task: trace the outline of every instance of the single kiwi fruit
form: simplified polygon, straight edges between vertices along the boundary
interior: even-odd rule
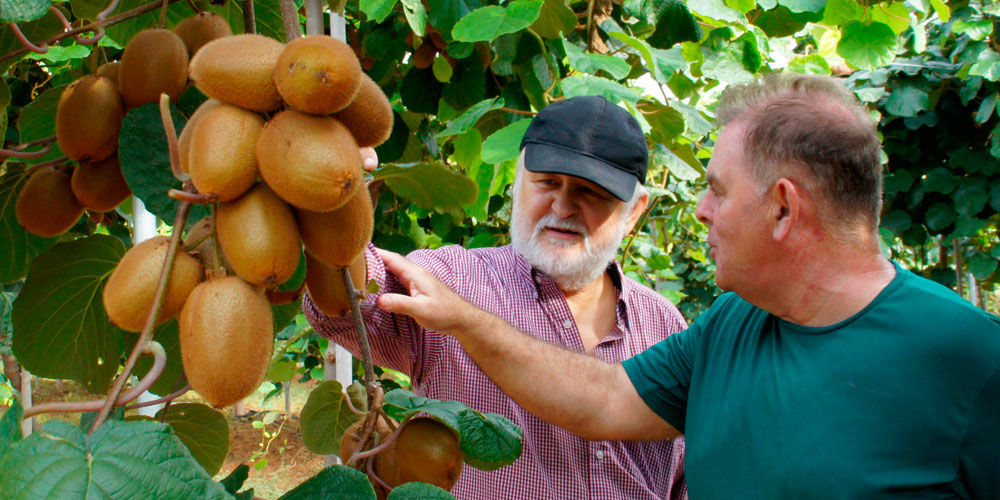
[[[255,187],[237,200],[219,205],[216,217],[218,243],[235,273],[252,284],[272,288],[286,281],[294,274],[299,262],[301,250],[299,232],[291,208],[283,201],[264,183],[258,183]]]
[[[232,405],[254,392],[261,383],[269,367],[273,344],[273,319],[270,305],[264,293],[236,276],[214,278],[202,283],[193,290],[184,305],[179,317],[179,337],[182,361],[186,377],[192,388],[213,406],[222,407]]]
[[[364,187],[360,152],[354,138],[346,127],[333,117],[310,115],[293,110],[284,110],[273,117],[261,133],[256,146],[257,159],[261,176],[278,195],[296,207],[319,212],[334,210],[348,201],[356,192]]]
[[[124,114],[124,109],[121,97],[116,86],[111,79],[86,75],[76,80],[66,88],[60,97],[56,113],[56,137],[60,148],[67,157],[79,161],[98,161],[106,158],[117,150],[118,136]]]
[[[112,154],[103,160],[96,162],[81,162],[74,168],[71,179],[71,187],[74,195],[81,205],[92,211],[99,212],[106,212],[112,210],[124,201],[132,193],[122,174],[117,154]]]
[[[148,103],[159,103],[161,93],[166,93],[175,104],[187,86],[189,57],[187,49],[180,37],[170,30],[156,28],[142,31],[135,35],[127,44],[122,55],[119,73],[120,92],[128,109]]]
[[[232,30],[227,20],[214,12],[203,11],[180,22],[173,30],[183,41],[188,50],[189,56],[193,56],[202,46],[213,40],[232,35]]]
[[[178,154],[181,171],[187,173],[188,171],[188,164],[190,145],[193,130],[195,124],[202,115],[208,110],[223,103],[215,99],[209,98],[198,107],[185,124],[178,137]]]
[[[104,287],[103,301],[108,317],[114,324],[127,331],[138,332],[142,330],[152,307],[162,268],[166,259],[171,238],[164,236],[157,236],[137,244],[127,252],[112,273]],[[156,324],[164,323],[180,311],[189,295],[202,279],[202,266],[198,260],[179,249],[175,254],[163,302],[156,318]]]
[[[375,147],[386,141],[391,134],[393,125],[393,109],[387,97],[378,85],[366,74],[362,73],[362,82],[358,94],[349,106],[335,115],[352,133],[359,147]]]
[[[312,301],[321,312],[332,317],[340,317],[350,312],[350,303],[348,295],[343,283],[341,271],[325,264],[314,257],[306,250],[306,275],[305,282],[307,291]],[[349,267],[354,288],[364,291],[367,279],[366,260],[365,256],[362,252]]]
[[[207,43],[193,56],[190,66],[190,76],[195,86],[209,97],[250,110],[261,112],[268,112],[276,109],[283,103],[274,84],[272,76],[278,58],[285,46],[276,40],[262,35],[252,34],[241,34],[216,39]]]
[[[185,247],[189,248],[188,253],[199,259],[202,265],[205,270],[215,270],[215,247],[213,223],[213,217],[210,215],[204,217],[194,224],[189,231],[185,239]],[[217,275],[224,275],[232,272],[231,266],[220,248],[219,256],[221,266],[229,273],[220,273]]]
[[[121,65],[119,61],[113,61],[100,65],[94,72],[94,76],[107,78],[113,82],[117,89],[119,85],[119,74]]]
[[[361,85],[361,67],[357,57],[347,43],[329,36],[317,35],[300,38],[288,43],[280,55],[274,69],[274,81],[279,93],[287,104],[297,110],[312,114],[331,114],[344,108],[353,100]]]
[[[188,147],[187,169],[194,185],[201,194],[215,194],[219,202],[234,201],[253,186],[257,176],[256,146],[265,122],[258,114],[232,105],[222,104],[206,109],[194,125]]]
[[[371,240],[373,233],[374,218],[370,195],[367,189],[361,189],[348,202],[338,209],[327,212],[314,212],[300,209],[296,211],[300,232],[304,245],[315,258],[335,268],[342,268],[351,264]]]
[[[19,224],[27,231],[38,236],[49,237],[59,235],[72,227],[83,214],[85,209],[74,197],[71,182],[71,168],[66,165],[51,165],[32,174],[25,184],[18,196],[15,207],[16,216]]]
[[[412,59],[415,67],[419,69],[424,69],[430,67],[433,63],[434,59],[437,54],[438,50],[434,44],[433,45],[429,39],[423,42],[413,53]]]
[[[387,450],[378,456],[375,466],[376,474],[392,488],[405,483],[417,481],[435,485],[449,491],[458,479],[463,465],[463,457],[458,438],[449,427],[429,417],[415,417],[405,424]]]

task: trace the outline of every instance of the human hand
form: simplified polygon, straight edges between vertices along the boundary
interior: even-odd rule
[[[374,148],[370,147],[364,147],[360,149],[362,164],[364,171],[369,172],[375,169],[378,165],[378,157]]]
[[[424,328],[452,335],[462,332],[473,320],[472,318],[479,310],[454,293],[436,277],[399,254],[381,249],[375,249],[385,263],[387,270],[398,278],[401,283],[409,290],[409,295],[386,293],[379,298],[379,306],[388,312],[402,314],[412,317]]]

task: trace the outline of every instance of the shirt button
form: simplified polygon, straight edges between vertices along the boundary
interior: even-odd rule
[[[595,457],[599,460],[603,460],[605,454],[603,450],[597,450],[595,453]]]
[[[541,277],[536,275],[534,278],[534,281],[539,284],[541,284],[542,280],[542,278]]]
[[[567,329],[571,329],[573,326],[573,322],[570,320],[565,320],[563,324],[564,328]]]

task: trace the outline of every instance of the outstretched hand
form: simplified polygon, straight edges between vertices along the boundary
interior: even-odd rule
[[[368,147],[359,148],[362,160],[363,171],[370,172],[378,166],[378,157],[374,148]]]
[[[409,290],[409,295],[386,293],[379,298],[379,306],[388,312],[402,314],[412,317],[424,328],[452,335],[463,330],[472,321],[472,317],[478,309],[453,292],[437,278],[399,254],[381,249],[376,250],[383,260],[388,271],[397,277],[403,286]]]

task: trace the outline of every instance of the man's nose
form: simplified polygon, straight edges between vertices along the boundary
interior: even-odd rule
[[[567,218],[577,213],[578,209],[577,203],[567,189],[562,189],[554,195],[552,203],[552,210],[559,218]]]
[[[707,200],[708,196],[707,194],[703,194],[696,207],[695,215],[697,219],[704,224],[711,225],[712,212],[709,207],[710,202]]]

